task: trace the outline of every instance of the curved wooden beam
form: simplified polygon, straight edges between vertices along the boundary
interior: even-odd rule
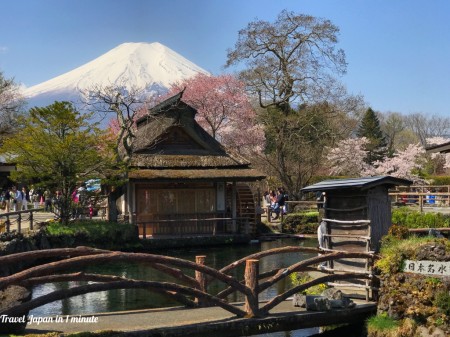
[[[152,289],[153,291],[162,292],[173,291],[188,295],[194,296],[198,298],[202,298],[240,317],[244,317],[247,314],[242,310],[220,299],[196,289],[190,288],[172,283],[148,281],[141,281],[123,280],[106,283],[101,283],[91,284],[70,288],[71,289],[58,290],[11,308],[1,311],[0,312],[1,315],[22,315],[35,308],[55,301],[92,292],[96,292],[114,289],[137,288]]]
[[[12,284],[15,284],[28,278],[46,275],[62,270],[86,265],[87,264],[96,264],[109,261],[139,261],[143,262],[167,264],[182,267],[193,269],[215,278],[236,289],[246,295],[251,295],[251,290],[244,285],[240,284],[238,280],[215,269],[204,265],[197,264],[193,262],[177,258],[151,254],[117,252],[109,252],[111,253],[75,257],[60,261],[48,263],[43,265],[33,267],[6,277],[0,278],[0,290]]]
[[[305,247],[291,246],[276,248],[256,253],[249,255],[226,266],[218,270],[223,273],[226,273],[240,265],[244,263],[249,259],[260,259],[266,256],[285,253],[300,252],[305,252],[309,253],[318,254],[321,252],[318,248]]]
[[[360,253],[352,252],[334,252],[327,254],[318,256],[308,259],[299,262],[281,270],[274,276],[270,279],[263,283],[259,284],[259,292],[263,291],[277,282],[282,279],[286,277],[294,272],[303,271],[313,265],[323,262],[337,259],[346,258],[373,258],[373,254],[358,252]]]
[[[18,262],[22,262],[28,260],[34,260],[43,258],[58,257],[63,257],[65,258],[69,256],[73,257],[78,256],[91,255],[109,253],[112,251],[98,249],[84,246],[80,246],[75,248],[65,248],[49,249],[33,251],[18,253],[2,256],[0,256],[0,265],[7,265]]]
[[[332,274],[312,280],[301,285],[295,287],[281,294],[276,296],[268,302],[260,309],[262,313],[267,314],[273,308],[280,303],[296,293],[300,292],[307,289],[311,287],[322,283],[340,280],[351,279],[368,279],[372,278],[368,275],[365,275],[349,273],[343,274]]]
[[[79,281],[109,282],[126,281],[137,281],[139,280],[125,278],[117,276],[111,275],[93,274],[81,272],[75,272],[77,273],[52,275],[33,278],[28,279],[23,281],[18,284],[21,286],[26,287],[30,287],[41,284],[58,282]],[[183,304],[188,307],[197,307],[198,305],[193,301],[175,292],[169,291],[161,292],[162,294]]]

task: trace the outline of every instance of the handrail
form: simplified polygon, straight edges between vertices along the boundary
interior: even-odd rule
[[[216,305],[240,317],[263,317],[269,315],[269,310],[294,293],[319,283],[348,279],[371,279],[373,275],[348,272],[344,274],[330,274],[294,287],[274,297],[261,307],[258,298],[259,294],[270,286],[284,279],[294,272],[305,271],[322,262],[337,259],[355,257],[373,259],[374,255],[370,253],[337,252],[326,253],[317,249],[314,252],[323,254],[295,263],[287,268],[282,268],[264,275],[270,278],[260,284],[259,260],[250,257],[254,254],[238,261],[246,261],[245,276],[243,281],[227,274],[223,270],[218,270],[204,265],[205,256],[197,256],[195,262],[173,257],[153,254],[97,250],[86,247],[71,249],[59,249],[42,251],[37,255],[57,257],[62,259],[55,262],[44,263],[4,277],[0,277],[0,291],[10,285],[19,285],[42,284],[52,282],[56,280],[94,280],[99,283],[83,285],[61,290],[57,290],[24,303],[0,310],[0,315],[20,315],[24,312],[60,299],[88,293],[114,289],[143,288],[169,296],[189,306],[195,306]],[[167,268],[158,269],[175,278],[179,282],[188,284],[131,279],[109,275],[94,275],[81,272],[73,272],[69,274],[60,274],[65,270],[71,270],[95,263],[116,261],[145,262],[157,269],[162,265]],[[205,276],[222,282],[245,296],[245,305],[243,309],[228,302],[221,296],[208,292]],[[281,253],[292,249],[301,251],[300,247],[286,247],[287,249],[275,249],[261,253],[259,257],[267,256]],[[0,259],[3,264],[10,264],[17,260],[13,255]],[[177,268],[195,270],[195,279],[189,278],[182,270]],[[25,257],[34,261],[37,257],[27,253],[18,256],[22,262]],[[191,296],[196,297],[196,301],[189,300]],[[305,247],[306,251],[311,252],[310,248]],[[232,266],[240,264],[235,262]]]
[[[238,227],[241,227],[243,224],[244,234],[250,234],[249,221],[249,217],[213,217],[211,218],[200,218],[196,219],[194,218],[167,219],[162,219],[140,220],[135,220],[134,223],[142,226],[142,238],[146,240],[148,233],[147,229],[151,230],[154,224],[177,223],[202,223],[213,222],[212,225],[211,231],[206,233],[216,235],[218,231],[217,226],[218,226],[218,222],[223,221],[231,222],[234,228],[233,233],[239,232]],[[181,233],[167,233],[171,235],[181,234]],[[197,233],[190,233],[193,234],[199,234]],[[155,234],[161,234],[160,232]],[[147,227],[152,226],[149,228]]]
[[[29,226],[30,230],[33,230],[33,212],[43,211],[45,209],[43,208],[32,208],[34,209],[29,209],[25,210],[9,212],[5,213],[0,213],[0,219],[2,218],[6,218],[5,223],[0,225],[0,228],[4,226],[6,233],[10,233],[11,231],[11,221],[10,217],[13,216],[17,215],[17,218],[14,220],[17,220],[17,230],[20,234],[22,230],[22,214],[29,213],[30,213],[29,219]]]

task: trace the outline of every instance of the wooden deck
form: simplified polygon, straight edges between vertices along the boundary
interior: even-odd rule
[[[54,317],[54,321],[49,323],[35,323],[27,325],[26,333],[42,333],[52,331],[59,331],[65,333],[72,333],[86,331],[99,331],[103,330],[124,331],[124,335],[141,336],[181,336],[185,337],[192,336],[213,336],[217,337],[226,336],[238,336],[242,334],[272,332],[315,327],[341,323],[360,323],[370,316],[376,314],[376,304],[372,302],[358,302],[357,306],[351,309],[342,309],[325,312],[306,311],[302,308],[294,307],[291,301],[285,301],[271,311],[271,315],[263,318],[237,318],[232,314],[218,307],[199,308],[195,309],[172,308],[97,314],[82,316],[89,320],[96,320],[96,323],[81,323],[71,322],[72,317],[76,320],[80,316],[59,316],[64,322],[56,323],[58,317]]]

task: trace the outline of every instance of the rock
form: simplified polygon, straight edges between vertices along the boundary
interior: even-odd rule
[[[294,294],[293,299],[293,306],[296,307],[300,307],[305,308],[306,306],[306,296],[301,294]]]
[[[27,289],[23,287],[13,285],[8,287],[4,290],[0,292],[0,313],[4,310],[8,309],[27,301],[31,300],[31,292]],[[0,324],[0,334],[21,334],[24,332],[27,322],[27,317],[28,313],[24,313],[23,315],[11,316],[6,316],[2,317],[2,324]]]
[[[342,291],[338,289],[334,288],[327,288],[322,292],[321,296],[323,296],[329,299],[336,300],[342,300],[344,297]]]
[[[418,330],[420,337],[446,337],[448,336],[444,331],[439,328],[435,328],[434,330],[426,329],[428,328],[422,326],[418,328]]]

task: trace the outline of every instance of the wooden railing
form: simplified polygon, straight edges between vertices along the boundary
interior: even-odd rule
[[[421,192],[408,192],[390,192],[389,195],[393,197],[393,201],[395,205],[399,205],[418,206],[422,212],[424,206],[435,207],[450,207],[450,193],[446,192],[429,192],[425,193]]]
[[[13,265],[19,262],[41,261],[50,259],[59,261],[40,264],[5,277],[0,277],[0,291],[11,285],[29,287],[40,284],[67,281],[91,281],[96,283],[76,285],[71,288],[54,291],[20,304],[15,303],[12,307],[6,306],[0,311],[0,315],[17,316],[23,315],[30,310],[58,300],[88,293],[115,289],[142,288],[168,296],[190,307],[207,306],[218,306],[240,317],[263,317],[269,315],[269,311],[292,295],[303,291],[314,285],[346,279],[369,279],[375,277],[368,273],[354,273],[326,274],[311,281],[295,286],[263,303],[259,303],[259,295],[265,290],[296,272],[316,270],[319,263],[345,258],[364,258],[373,259],[373,253],[331,252],[305,247],[284,247],[260,252],[238,260],[219,270],[206,266],[204,255],[196,257],[196,262],[161,255],[100,250],[87,247],[43,250],[14,254],[0,257],[0,265]],[[176,282],[166,282],[132,279],[110,275],[91,274],[82,272],[73,272],[87,265],[101,264],[105,262],[142,262],[174,278]],[[296,252],[305,252],[318,254],[314,257],[300,261],[286,268],[278,268],[265,273],[259,273],[260,259],[272,255]],[[240,292],[246,300],[244,308],[229,303],[226,298],[231,292]],[[214,280],[225,284],[228,288],[218,293],[211,293],[207,286]],[[245,272],[244,281],[233,276],[233,269],[245,263]],[[189,269],[195,271],[195,278],[189,275]],[[70,273],[63,272],[70,269]]]
[[[225,217],[212,217],[210,218],[194,219],[190,218],[182,219],[167,219],[143,221],[136,220],[135,222],[138,226],[140,236],[145,239],[147,236],[164,235],[175,235],[198,234],[208,234],[212,235],[230,233],[249,234],[250,230],[249,223],[249,219],[246,217],[233,218]]]
[[[17,232],[21,233],[23,229],[22,224],[26,221],[29,225],[28,229],[33,230],[34,228],[34,223],[35,219],[34,217],[34,213],[45,210],[42,208],[35,208],[37,209],[32,209],[19,211],[15,211],[6,213],[0,213],[0,233],[4,232],[8,233],[11,232],[11,228],[13,225],[17,227]]]

